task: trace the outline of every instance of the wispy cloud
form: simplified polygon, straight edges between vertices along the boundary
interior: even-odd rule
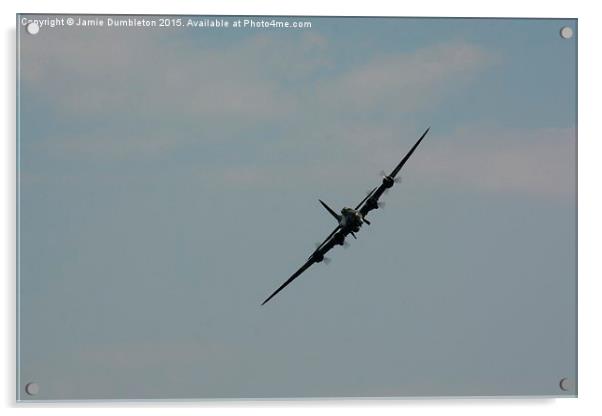
[[[358,112],[389,114],[414,111],[424,108],[427,103],[442,99],[453,86],[470,78],[494,61],[493,55],[474,45],[459,42],[431,45],[413,52],[369,55],[361,63],[333,69],[332,63],[335,45],[331,45],[328,38],[314,32],[286,38],[258,35],[216,45],[203,40],[175,37],[160,37],[155,34],[133,32],[124,37],[118,32],[82,32],[77,38],[59,30],[46,33],[44,37],[27,39],[23,59],[35,59],[35,62],[24,62],[22,76],[24,91],[32,94],[65,121],[74,123],[91,122],[85,133],[118,134],[135,124],[137,131],[128,140],[139,138],[139,145],[155,147],[155,142],[144,137],[154,130],[170,126],[173,130],[171,143],[178,143],[178,128],[196,126],[204,139],[228,135],[242,135],[249,128],[269,129],[295,127],[298,132],[310,123],[313,131],[324,129],[337,120],[355,117]],[[87,141],[85,137],[74,135],[67,142]]]
[[[24,45],[23,59],[35,58],[35,62],[27,62],[23,64],[22,79],[25,88],[38,93],[40,99],[47,98],[60,115],[70,117],[109,117],[109,121],[124,119],[144,121],[197,119],[200,123],[210,121],[262,122],[268,119],[277,119],[285,113],[293,114],[296,99],[284,82],[293,77],[302,77],[323,61],[319,54],[324,41],[317,35],[299,36],[284,46],[284,41],[264,36],[249,37],[240,42],[227,43],[222,46],[198,44],[188,39],[173,37],[160,37],[147,32],[125,36],[118,32],[83,32],[74,37],[71,32],[54,31],[46,33],[45,37]],[[300,51],[309,56],[298,64],[293,63],[290,57]]]
[[[468,81],[481,71],[499,60],[496,55],[475,45],[455,41],[438,44],[407,53],[394,53],[377,56],[361,65],[348,69],[332,80],[326,81],[319,98],[329,104],[331,109],[358,112],[373,112],[385,109],[391,112],[407,112],[425,108],[433,105],[459,84]]]
[[[336,68],[332,63],[333,47],[328,38],[314,32],[292,37],[257,35],[222,43],[218,46],[205,39],[171,37],[134,33],[122,37],[118,32],[86,33],[74,38],[67,32],[46,32],[46,38],[28,38],[26,59],[36,59],[23,66],[22,81],[27,92],[50,107],[58,120],[86,125],[87,129],[58,129],[36,144],[38,150],[58,157],[95,158],[117,161],[132,158],[159,158],[167,151],[189,151],[191,145],[219,143],[226,138],[261,149],[260,154],[280,154],[264,163],[246,163],[235,160],[200,169],[196,180],[207,180],[226,186],[279,186],[273,171],[287,172],[290,181],[302,183],[327,177],[335,180],[357,180],[367,172],[377,172],[396,162],[424,126],[408,126],[398,119],[434,106],[500,60],[499,56],[474,44],[457,41],[440,43],[403,53],[375,53],[359,63]],[[555,194],[571,189],[573,165],[567,164],[567,155],[572,155],[572,129],[511,129],[493,128],[468,127],[451,133],[433,131],[427,149],[412,169],[426,181],[482,190]],[[302,157],[302,145],[317,149],[311,157]],[[269,132],[283,136],[281,140],[265,141]],[[362,164],[362,169],[350,169],[351,159]],[[378,114],[372,119],[365,114]]]
[[[419,175],[430,181],[445,185],[491,192],[515,192],[537,196],[571,196],[575,189],[576,171],[576,133],[574,128],[494,128],[482,126],[468,126],[433,140],[433,145],[421,156],[423,163],[414,166]]]

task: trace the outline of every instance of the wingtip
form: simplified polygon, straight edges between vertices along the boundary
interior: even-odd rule
[[[261,303],[261,306],[265,305],[268,302],[274,297],[277,292],[276,292],[272,294]]]

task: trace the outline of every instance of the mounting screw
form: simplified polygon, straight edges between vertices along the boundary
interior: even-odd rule
[[[572,384],[569,378],[562,378],[559,383],[559,385],[560,389],[564,391],[568,391],[572,389]]]
[[[40,27],[38,23],[34,22],[30,22],[32,23],[27,24],[26,29],[28,33],[32,35],[36,35],[40,31]]]
[[[34,382],[29,382],[31,383],[26,384],[25,389],[26,393],[31,396],[37,395],[39,392],[39,386],[38,384]]]
[[[560,36],[564,39],[568,39],[572,38],[573,34],[573,32],[572,28],[568,26],[565,26],[561,28],[560,32]]]

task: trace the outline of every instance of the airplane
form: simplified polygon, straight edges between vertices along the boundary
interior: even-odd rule
[[[399,172],[429,131],[429,127],[399,163],[391,172],[389,175],[383,175],[382,183],[379,186],[372,189],[355,208],[344,207],[339,214],[331,208],[324,201],[320,200],[321,205],[337,220],[338,225],[314,251],[308,258],[305,264],[302,266],[260,305],[264,305],[299,276],[315,263],[319,263],[325,260],[325,254],[333,248],[338,245],[342,246],[346,244],[345,239],[349,234],[357,240],[356,233],[360,231],[361,226],[364,224],[370,225],[371,223],[366,217],[370,211],[375,210],[379,208],[379,198],[399,180],[397,176]]]

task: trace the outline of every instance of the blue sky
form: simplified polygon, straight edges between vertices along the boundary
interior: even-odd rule
[[[41,399],[242,397],[559,394],[558,380],[575,376],[576,164],[576,39],[564,40],[557,34],[563,25],[577,26],[574,20],[535,20],[312,18],[311,30],[206,30],[50,29],[35,36],[20,34],[20,381],[37,380]],[[365,228],[347,250],[334,250],[330,266],[315,266],[263,308],[258,304],[298,267],[335,224],[316,202],[320,197],[337,208],[356,204],[379,180],[378,171],[391,169],[428,125],[433,130],[402,172],[403,182],[386,196],[387,209],[374,213],[370,229]]]

